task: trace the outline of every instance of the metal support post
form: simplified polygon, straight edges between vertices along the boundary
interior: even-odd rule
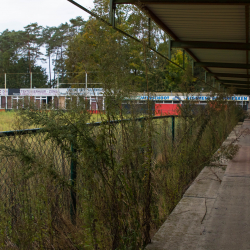
[[[148,18],[148,45],[150,48],[151,44],[151,18]]]
[[[5,108],[7,111],[7,75],[5,72]]]
[[[183,69],[185,69],[185,50],[183,50]]]
[[[57,72],[57,109],[59,109],[59,72]]]
[[[141,134],[144,134],[145,120],[140,120],[141,130]],[[144,148],[142,147],[140,147],[140,153],[143,154],[144,154]]]
[[[115,9],[116,7],[114,3],[114,0],[110,0],[110,7],[109,16],[110,22],[113,28],[115,27]]]
[[[205,70],[205,84],[207,81],[207,72]]]
[[[194,76],[194,61],[192,59],[192,76]]]
[[[175,116],[172,116],[172,145],[174,145],[175,135]]]
[[[168,48],[169,52],[168,50],[169,58],[171,61],[171,49],[172,51],[171,44],[171,39],[169,35],[169,44]]]
[[[70,212],[72,224],[76,225],[76,175],[77,177],[76,168],[76,163],[77,165],[76,158],[76,151],[75,147],[73,143],[71,143],[71,154],[72,152],[71,161],[71,197]]]
[[[171,39],[169,35],[168,40],[169,38],[168,43],[168,52],[169,60],[171,60]],[[171,71],[170,73],[171,70],[171,67],[168,67],[168,73],[170,76]],[[172,94],[172,91],[171,92]]]
[[[59,90],[59,72],[57,72],[57,90]]]

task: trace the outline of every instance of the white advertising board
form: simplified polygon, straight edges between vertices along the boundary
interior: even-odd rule
[[[62,96],[75,95],[94,96],[102,96],[103,94],[103,89],[101,88],[88,88],[87,91],[83,88],[56,88],[52,89],[46,88],[24,89],[0,89],[0,96],[4,96],[8,95],[17,96]]]
[[[212,97],[206,96],[150,96],[149,98],[150,100],[161,101],[179,101],[188,100],[201,101],[205,101],[214,100],[218,97],[214,96]],[[234,96],[230,97],[227,97],[227,100],[232,101],[249,101],[249,96]],[[148,98],[148,96],[139,96],[139,97],[135,99],[143,100],[147,100]]]

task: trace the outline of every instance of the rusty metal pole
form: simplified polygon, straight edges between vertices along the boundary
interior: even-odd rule
[[[76,223],[76,176],[77,178],[76,166],[77,162],[76,161],[76,149],[73,142],[72,144],[71,142],[71,154],[72,152],[71,159],[71,192],[71,197],[70,212],[72,224],[75,225]]]
[[[172,145],[174,145],[175,137],[175,116],[172,116]]]

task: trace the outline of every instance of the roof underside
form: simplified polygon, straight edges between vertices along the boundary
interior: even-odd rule
[[[185,49],[193,58],[196,62],[196,65],[204,67],[212,75],[221,82],[226,85],[235,87],[238,93],[250,93],[250,77],[249,52],[250,48],[249,43],[249,8],[250,0],[231,1],[225,0],[217,1],[193,0],[189,1],[181,0],[142,0],[139,5],[145,10],[146,14],[150,17],[166,32],[173,38],[172,47]],[[131,0],[113,0],[114,4],[125,3],[138,4],[138,2]]]

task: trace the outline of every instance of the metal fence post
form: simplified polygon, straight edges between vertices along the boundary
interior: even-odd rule
[[[141,131],[141,135],[143,135],[144,131],[145,120],[143,119],[140,120]],[[144,154],[144,148],[142,147],[140,147],[140,150],[139,150],[141,154]]]
[[[174,146],[175,134],[175,116],[172,116],[172,143]]]
[[[7,83],[7,75],[5,72],[5,110],[7,110],[7,87],[6,89]]]
[[[73,143],[71,143],[71,150],[72,154],[71,159],[71,197],[70,212],[72,224],[76,225],[76,188],[75,190],[76,182],[76,162],[76,151],[75,147]]]

